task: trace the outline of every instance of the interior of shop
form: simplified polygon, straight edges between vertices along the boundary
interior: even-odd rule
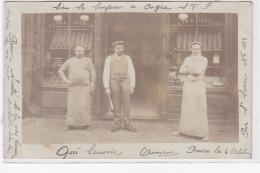
[[[131,99],[131,109],[132,113],[135,117],[150,118],[154,118],[159,117],[159,106],[158,102],[159,96],[160,83],[161,39],[161,23],[161,16],[156,14],[153,15],[149,14],[130,14],[124,13],[122,14],[109,14],[105,16],[106,30],[106,50],[105,52],[106,56],[113,53],[113,49],[111,43],[118,40],[124,41],[124,53],[130,56],[133,62],[135,68],[136,76],[136,85],[135,92]]]

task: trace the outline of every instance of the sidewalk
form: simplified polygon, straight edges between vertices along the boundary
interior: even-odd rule
[[[62,131],[65,123],[65,119],[59,118],[24,118],[23,120],[22,135],[23,143],[28,144],[65,144],[104,143],[191,143],[196,142],[200,143],[203,141],[193,138],[189,138],[182,136],[172,136],[171,133],[177,130],[179,125],[178,121],[168,121],[164,120],[150,121],[148,120],[144,121],[140,120],[132,121],[132,125],[139,131],[137,132],[132,132],[123,130],[116,132],[112,133],[110,131],[114,124],[114,122],[110,120],[93,120],[92,123],[93,130],[76,130]],[[226,122],[215,122],[209,122],[210,131],[209,135],[210,139],[207,143],[227,143],[238,142],[238,131],[235,126],[230,123]]]

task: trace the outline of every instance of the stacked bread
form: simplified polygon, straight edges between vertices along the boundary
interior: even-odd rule
[[[221,32],[214,32],[208,33],[202,32],[204,33],[198,33],[197,40],[196,37],[196,33],[178,33],[176,37],[176,46],[177,50],[190,50],[190,46],[189,46],[192,42],[197,41],[202,43],[202,50],[222,50],[222,36]]]
[[[93,39],[92,32],[80,32],[82,31],[73,32],[71,33],[71,37],[69,38],[68,32],[66,31],[56,31],[53,36],[51,40],[50,49],[63,49],[73,48],[76,46],[82,46],[87,50],[88,50],[92,49],[92,45]],[[70,41],[68,40],[70,39]]]

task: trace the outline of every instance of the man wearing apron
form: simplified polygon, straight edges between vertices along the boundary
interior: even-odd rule
[[[130,125],[129,117],[130,115],[130,94],[134,94],[135,82],[135,72],[131,58],[127,55],[123,54],[124,46],[123,47],[124,41],[117,41],[112,44],[115,53],[111,55],[106,58],[105,63],[103,75],[103,81],[105,89],[105,93],[112,96],[112,101],[114,105],[115,109],[114,121],[116,125],[110,132],[115,132],[121,129],[123,129],[135,132],[138,131]]]
[[[75,49],[75,57],[67,59],[65,63],[61,66],[58,72],[60,76],[65,82],[69,84],[68,89],[68,103],[67,108],[66,125],[63,130],[68,130],[74,127],[83,127],[86,129],[90,129],[91,123],[91,97],[90,92],[94,92],[94,83],[96,79],[96,76],[93,64],[91,59],[87,57],[84,57],[84,48],[81,46],[77,46]],[[68,78],[65,74],[66,70],[68,73]]]

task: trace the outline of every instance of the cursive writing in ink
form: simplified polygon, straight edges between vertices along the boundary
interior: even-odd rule
[[[85,10],[84,4],[83,2],[80,6],[74,8],[76,8],[80,10]]]
[[[195,146],[189,146],[188,151],[187,149],[186,153],[210,153],[210,150],[206,149],[202,148],[204,149],[199,149]]]
[[[68,150],[70,149],[66,146],[63,146],[57,150],[56,155],[63,157],[61,158],[64,159],[69,155],[73,156],[74,155],[78,155],[78,153],[79,147],[78,150]]]
[[[142,148],[140,152],[140,156],[155,155],[159,156],[157,157],[164,156],[173,156],[178,154],[179,153],[175,153],[173,150],[169,151],[164,151],[166,150],[160,151],[155,151],[150,149],[150,148],[145,147],[143,148]]]
[[[158,11],[159,10],[167,10],[165,11],[171,10],[171,8],[164,5],[158,5],[154,6],[151,4],[146,4],[144,7],[144,9],[153,9],[156,14]]]
[[[248,127],[248,122],[245,123],[243,128],[241,128],[241,131],[242,135],[246,136],[247,139],[248,135],[248,129],[247,125]]]
[[[247,96],[247,82],[248,78],[247,80],[247,75],[245,72],[243,82],[243,89],[241,90],[240,88],[239,92],[243,95],[244,100]]]
[[[68,7],[66,7],[63,3],[59,2],[60,3],[56,6],[52,8],[55,8],[57,10],[66,10],[70,8]]]
[[[124,152],[120,151],[117,151],[117,150],[113,148],[108,150],[97,150],[96,148],[96,144],[93,144],[89,150],[87,150],[87,153],[91,155],[120,155]]]
[[[247,111],[247,109],[243,103],[242,101],[239,106],[244,110],[244,115],[246,115]]]
[[[123,6],[117,6],[107,5],[103,5],[100,1],[97,5],[93,6],[95,10],[104,10],[106,12],[109,10],[117,10],[123,8]]]

